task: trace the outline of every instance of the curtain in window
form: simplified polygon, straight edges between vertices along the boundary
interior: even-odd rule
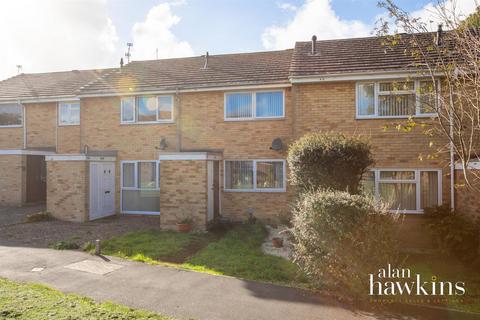
[[[438,193],[438,172],[434,171],[423,171],[420,173],[421,191],[421,207],[422,209],[438,205],[439,196]]]
[[[135,114],[134,102],[135,98],[123,98],[121,101],[122,109],[121,107],[122,113],[122,121],[126,122],[130,122],[135,120],[134,114]]]
[[[394,94],[390,95],[379,95],[378,100],[378,112],[379,116],[402,116],[415,115],[416,109],[416,99],[415,94]]]
[[[158,120],[172,120],[173,104],[173,97],[171,96],[159,96],[158,99]]]
[[[253,161],[225,161],[225,189],[253,189]]]
[[[252,111],[253,106],[252,95],[251,93],[231,93],[226,95],[226,118],[250,118],[253,116]]]
[[[283,116],[283,92],[257,92],[256,95],[256,117],[279,117]]]
[[[359,90],[358,95],[358,115],[373,115],[375,112],[375,89],[374,91],[375,86],[374,83],[369,83],[367,84],[359,84],[358,89]]]
[[[283,188],[283,162],[263,162],[257,161],[257,188],[262,189],[279,189]]]
[[[156,98],[154,97],[137,97],[136,102],[137,100],[137,105],[138,119],[136,119],[140,122],[145,122],[156,121],[157,119],[157,105]]]
[[[381,199],[390,205],[391,210],[416,210],[416,183],[379,183],[379,190]]]

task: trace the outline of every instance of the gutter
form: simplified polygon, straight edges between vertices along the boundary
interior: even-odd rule
[[[372,80],[376,80],[402,78],[421,78],[432,74],[426,71],[425,70],[425,74],[421,71],[416,70],[414,71],[399,70],[397,71],[367,72],[344,73],[330,74],[326,74],[322,76],[293,76],[289,77],[290,83],[295,84],[324,82],[341,81],[353,81]],[[434,73],[434,76],[442,76],[442,73]]]

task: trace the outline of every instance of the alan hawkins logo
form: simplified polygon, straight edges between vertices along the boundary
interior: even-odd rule
[[[433,277],[427,281],[422,278],[420,274],[414,274],[413,277],[409,268],[393,268],[390,264],[385,268],[379,269],[378,274],[369,274],[369,296],[390,296],[403,295],[426,296],[463,296],[465,293],[465,283],[463,282],[437,281],[436,277]]]

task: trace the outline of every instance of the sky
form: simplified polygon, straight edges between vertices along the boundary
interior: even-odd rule
[[[309,40],[314,33],[319,40],[325,39],[367,36],[372,35],[375,23],[385,12],[376,6],[377,0],[41,0],[0,0],[0,39],[2,46],[0,50],[0,80],[18,74],[17,65],[21,65],[24,73],[117,67],[126,50],[126,42],[133,42],[132,59],[137,60],[203,55],[207,51],[211,54],[216,54],[286,49],[294,46],[295,41]],[[398,6],[415,15],[427,19],[432,9],[432,0],[396,0]],[[467,15],[474,11],[476,0],[446,0],[457,8],[460,13]]]

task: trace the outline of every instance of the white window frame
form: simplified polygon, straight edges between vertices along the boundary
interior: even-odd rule
[[[80,101],[69,101],[65,102],[59,102],[57,107],[58,109],[58,126],[76,126],[80,125],[81,119],[80,112],[81,114],[81,108]],[[71,122],[71,109],[73,104],[78,104],[79,110],[79,117],[78,122]],[[68,121],[66,122],[62,122],[61,119],[62,115],[61,114],[62,106],[67,106],[68,108]]]
[[[174,120],[175,100],[173,95],[146,95],[142,96],[137,96],[121,97],[121,104],[120,123],[123,124],[160,124],[165,123],[169,124],[174,123]],[[139,97],[148,97],[155,98],[156,108],[156,121],[138,121],[138,117],[137,98]],[[159,97],[170,97],[172,103],[172,107],[171,118],[163,120],[159,118]],[[132,99],[133,101],[134,115],[133,120],[127,121],[123,121],[123,107],[124,109],[123,101],[128,99]]]
[[[225,192],[274,192],[272,193],[281,192],[286,192],[286,160],[282,159],[225,159],[223,162],[223,184]],[[253,188],[249,189],[232,189],[226,188],[226,162],[230,161],[253,161]],[[283,163],[283,188],[257,188],[257,162],[279,162]]]
[[[153,212],[145,211],[135,211],[123,210],[123,190],[133,190],[137,191],[142,190],[155,191],[160,192],[160,187],[159,183],[160,175],[160,161],[156,160],[126,160],[124,161],[120,161],[120,209],[121,213],[131,214],[150,215],[158,215],[160,214],[159,210],[158,212],[152,211]],[[138,188],[138,163],[156,163],[156,188]],[[134,187],[124,187],[123,183],[124,169],[123,165],[129,163],[134,164]]]
[[[420,82],[424,81],[428,81],[428,79],[417,79],[413,80],[403,79],[384,79],[386,80],[366,81],[360,81],[356,82],[355,97],[356,119],[401,119],[405,119],[410,117],[425,118],[429,118],[438,116],[438,113],[420,113],[420,106],[421,108],[420,97],[421,95],[418,91],[420,87]],[[380,95],[401,95],[403,94],[415,94],[415,104],[416,106],[414,115],[383,116],[378,115],[378,99]],[[360,85],[363,84],[374,84],[374,115],[363,115],[359,114],[359,107]],[[388,94],[385,92],[380,93],[379,84],[386,82],[414,82],[414,90],[404,90],[390,91]],[[437,86],[440,95],[440,81],[436,78]]]
[[[258,120],[281,119],[285,119],[285,90],[258,90],[256,91],[233,91],[224,93],[224,121],[243,121]],[[278,116],[270,116],[262,117],[256,116],[256,93],[274,93],[277,92],[282,92],[282,115]],[[252,108],[251,106],[252,115],[251,117],[235,118],[231,118],[227,117],[227,94],[250,94],[252,98]]]
[[[25,113],[25,107],[23,104],[17,103],[16,104],[21,107],[22,114],[21,118],[21,122],[20,124],[10,125],[0,125],[0,128],[19,128],[23,127],[24,123]],[[0,103],[0,106],[5,105],[11,105],[16,103]]]
[[[377,168],[369,170],[374,173],[374,194],[376,199],[380,199],[380,191],[379,187],[380,183],[389,183],[393,184],[400,183],[410,183],[416,185],[416,210],[399,210],[393,209],[389,212],[408,214],[423,214],[424,210],[421,207],[421,172],[437,172],[438,184],[438,206],[442,205],[443,201],[442,196],[442,169],[422,168],[418,169],[412,168]],[[393,171],[400,171],[404,172],[409,171],[414,172],[414,179],[380,179],[380,172],[391,172]]]

